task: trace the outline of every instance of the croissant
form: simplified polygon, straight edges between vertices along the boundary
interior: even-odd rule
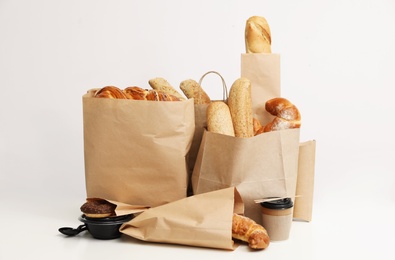
[[[127,97],[124,92],[120,89],[114,86],[108,86],[104,87],[95,92],[94,97],[101,98],[105,98],[122,99],[127,99]]]
[[[245,216],[239,215],[235,213],[233,214],[232,229],[232,237],[239,240],[243,241],[248,242],[249,247],[253,249],[264,249],[268,247],[270,243],[270,239],[266,230],[264,227],[258,224],[253,220]]]
[[[181,100],[177,97],[173,95],[166,93],[162,91],[154,90],[149,90],[145,89],[135,86],[131,87],[128,87],[124,89],[124,91],[128,97],[129,99],[140,100],[161,101],[179,101]]]
[[[261,127],[256,133],[256,135],[265,132],[280,130],[291,129],[296,128],[300,128],[301,124],[301,115],[297,107],[288,100],[284,98],[278,97],[280,98],[275,98],[268,100],[265,104],[265,108],[270,114],[276,116],[273,120],[264,126]]]

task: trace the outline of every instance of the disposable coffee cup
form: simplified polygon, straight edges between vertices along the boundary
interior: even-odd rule
[[[271,241],[278,241],[287,240],[289,237],[292,222],[293,218],[293,203],[291,198],[283,198],[285,199],[272,200],[261,202],[262,222],[264,227],[267,231]]]

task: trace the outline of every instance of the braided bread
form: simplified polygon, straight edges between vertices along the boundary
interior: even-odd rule
[[[243,241],[248,242],[249,247],[253,249],[264,249],[268,247],[270,243],[270,239],[266,230],[264,227],[258,224],[253,220],[245,216],[237,215],[239,214],[233,213],[232,230],[232,237],[239,240]]]
[[[273,120],[264,126],[263,126],[255,133],[258,134],[265,132],[280,130],[291,129],[296,128],[300,128],[301,124],[301,115],[297,107],[288,100],[284,98],[278,97],[280,98],[275,98],[268,100],[265,104],[265,109],[272,115],[276,117]]]

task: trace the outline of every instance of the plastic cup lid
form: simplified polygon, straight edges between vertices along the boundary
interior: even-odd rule
[[[293,207],[293,203],[291,198],[282,198],[284,199],[273,200],[260,203],[262,207],[268,208],[271,209],[286,209],[291,208]]]

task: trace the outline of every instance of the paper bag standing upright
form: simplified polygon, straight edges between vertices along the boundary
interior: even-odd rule
[[[93,97],[93,91],[89,91],[83,98],[84,150],[86,187],[87,197],[99,197],[131,204],[153,206],[157,206],[186,197],[188,178],[186,156],[190,148],[194,131],[194,108],[192,100],[178,101],[151,101],[97,98]]]

